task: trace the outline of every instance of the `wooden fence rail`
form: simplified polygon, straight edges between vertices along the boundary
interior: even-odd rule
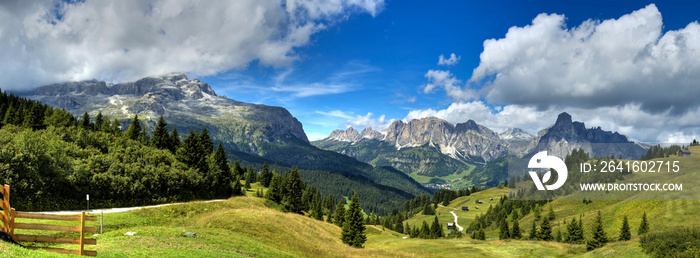
[[[21,212],[15,211],[15,209],[10,207],[9,200],[9,185],[4,185],[2,192],[3,197],[2,206],[3,212],[1,218],[3,225],[1,229],[11,235],[15,241],[22,242],[56,243],[59,244],[73,244],[80,245],[80,249],[76,250],[59,248],[39,247],[27,247],[31,249],[43,249],[47,251],[60,253],[93,256],[97,255],[97,251],[88,250],[84,250],[84,245],[96,245],[96,239],[85,238],[85,233],[93,233],[97,232],[97,227],[85,227],[85,221],[97,221],[97,216],[87,216],[84,211],[80,214],[70,215],[62,215],[35,213]],[[41,230],[45,230],[71,232],[76,232],[80,233],[80,237],[66,237],[20,234],[15,234],[13,229]],[[49,220],[72,221],[80,221],[80,225],[74,226],[28,223],[15,223],[15,218]]]

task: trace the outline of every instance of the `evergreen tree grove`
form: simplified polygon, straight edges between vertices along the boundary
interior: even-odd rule
[[[354,193],[350,203],[349,208],[346,214],[345,222],[342,229],[341,238],[344,243],[357,248],[362,248],[367,239],[365,232],[365,226],[363,223],[363,217],[362,212],[360,207],[359,198],[356,193]]]
[[[337,226],[342,227],[345,220],[345,210],[344,203],[342,200],[338,202],[336,208],[334,221]]]
[[[167,130],[167,124],[162,116],[160,116],[156,127],[154,130],[153,135],[151,141],[152,146],[161,149],[171,149],[170,147],[171,139],[169,134]]]
[[[543,221],[541,222],[540,229],[538,233],[539,235],[539,239],[546,241],[550,241],[553,240],[552,232],[552,228],[550,222],[549,217],[544,217]]]

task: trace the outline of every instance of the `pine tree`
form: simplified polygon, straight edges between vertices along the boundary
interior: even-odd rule
[[[431,238],[431,230],[429,224],[424,220],[421,228],[420,231],[419,237],[424,239],[428,239]]]
[[[273,174],[270,185],[265,197],[269,200],[276,203],[280,203],[282,199],[281,186],[281,177],[277,174],[273,172],[272,174]],[[234,174],[233,175],[234,177],[238,177]]]
[[[169,134],[167,130],[167,124],[164,119],[163,116],[160,116],[156,128],[154,129],[153,136],[151,142],[152,146],[153,146],[160,149],[171,149],[170,147],[171,139]]]
[[[341,236],[342,242],[354,247],[362,248],[367,238],[365,232],[365,226],[363,223],[363,217],[357,193],[354,193],[348,210],[346,214],[346,217]]]
[[[553,221],[555,218],[555,214],[552,207],[554,205],[549,205],[549,208],[548,215],[547,215],[550,221]]]
[[[435,216],[435,217],[430,229],[431,229],[431,238],[439,238],[444,237],[444,233],[443,228],[439,221],[437,216]]]
[[[135,115],[131,123],[125,133],[125,137],[132,140],[138,140],[140,132],[142,131],[141,126],[141,124],[138,118],[138,115]]]
[[[295,213],[301,214],[303,206],[302,201],[303,187],[301,179],[297,168],[293,166],[293,168],[287,182],[287,192],[283,199],[284,205],[286,210]]]
[[[519,239],[522,238],[522,235],[520,231],[519,224],[519,222],[516,218],[513,223],[511,237],[515,239]]]
[[[177,150],[182,144],[177,130],[175,126],[170,134],[170,141],[168,145],[169,149],[171,152],[171,153],[175,154]]]
[[[481,227],[478,231],[477,235],[477,239],[480,240],[484,240],[486,239],[485,232]]]
[[[269,172],[267,163],[264,163],[260,174],[259,179],[260,183],[265,187],[269,187],[270,182],[271,178],[271,173]]]
[[[233,174],[237,176],[243,176],[244,174],[244,169],[241,167],[239,162],[235,160],[233,170]]]
[[[232,196],[240,196],[244,195],[244,191],[242,189],[242,185],[240,182],[240,181],[239,177],[234,177],[232,184],[231,182],[232,192]]]
[[[558,242],[562,242],[562,236],[561,227],[559,227],[557,233],[555,237],[555,241]]]
[[[621,229],[621,233],[619,239],[619,241],[626,241],[631,239],[631,234],[628,219],[626,215],[623,218],[623,223]]]
[[[121,132],[121,125],[118,119],[115,118],[111,124],[111,127],[110,132],[114,134],[120,134]]]
[[[529,233],[529,239],[533,240],[538,239],[538,233],[535,220],[533,220],[532,227]]]
[[[553,239],[552,232],[552,228],[548,217],[544,217],[543,221],[541,222],[540,229],[538,233],[540,239],[546,241],[550,241]]]
[[[88,130],[92,129],[92,125],[91,122],[90,117],[87,112],[85,112],[82,118],[81,123],[81,128]]]
[[[507,223],[506,219],[502,219],[500,224],[499,231],[499,239],[507,239],[511,238],[510,234],[510,230]]]
[[[336,208],[334,221],[337,226],[342,227],[345,220],[345,212],[344,201],[341,199],[337,204]]]
[[[199,142],[201,150],[201,152],[207,155],[209,155],[213,150],[213,140],[212,142],[210,135],[209,137],[208,131],[206,127],[203,127],[199,136],[200,137]]]
[[[101,110],[96,117],[95,122],[95,130],[102,130],[103,124],[105,121],[105,120],[101,112]],[[109,122],[108,120],[107,122]]]
[[[394,228],[394,232],[395,231],[399,233],[404,233],[403,222],[403,221],[400,214],[397,216],[396,216]]]
[[[190,132],[184,140],[183,147],[179,148],[176,155],[178,160],[182,162],[191,168],[199,168],[198,166],[201,154],[198,147],[199,138],[198,134],[194,130],[190,130]],[[129,130],[127,130],[127,135],[129,134]],[[239,178],[241,176],[236,176]]]
[[[312,206],[313,210],[312,214],[315,219],[323,221],[323,211],[321,202],[320,197],[319,197],[316,195],[315,194]]]
[[[252,176],[250,175],[254,172],[251,170],[249,170],[249,171],[245,173],[245,181],[244,188],[247,190],[251,188],[251,180]]]
[[[435,215],[435,211],[432,206],[429,202],[426,202],[423,208],[422,213],[424,215]]]
[[[219,141],[216,151],[213,155],[214,163],[217,168],[221,171],[222,175],[221,175],[224,180],[221,182],[231,181],[230,167],[224,150],[222,145]]]
[[[587,250],[592,250],[603,246],[608,242],[607,237],[603,227],[601,211],[598,211],[598,214],[592,228],[592,238],[588,240],[586,246]]]
[[[410,237],[414,237],[412,235],[412,230],[409,224],[407,222],[404,227],[403,225],[404,234],[406,234],[410,236]]]
[[[647,220],[646,212],[644,212],[642,218],[642,220],[638,229],[638,234],[641,235],[646,233],[649,232],[649,228]]]

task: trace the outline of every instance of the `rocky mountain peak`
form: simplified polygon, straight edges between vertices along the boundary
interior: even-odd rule
[[[340,141],[349,142],[355,142],[361,139],[360,135],[353,127],[349,127],[345,130],[334,130],[329,137],[329,139]]]
[[[519,128],[509,128],[504,132],[498,135],[503,140],[530,140],[535,137],[533,135],[526,132]]]
[[[554,126],[558,126],[572,124],[572,116],[565,112],[563,112],[558,115],[558,116]]]

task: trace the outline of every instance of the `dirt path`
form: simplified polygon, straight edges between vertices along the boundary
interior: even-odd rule
[[[460,226],[457,221],[458,220],[458,216],[453,212],[455,211],[450,211],[454,217],[454,222],[455,226],[460,230],[458,231],[463,231],[463,227]]]

